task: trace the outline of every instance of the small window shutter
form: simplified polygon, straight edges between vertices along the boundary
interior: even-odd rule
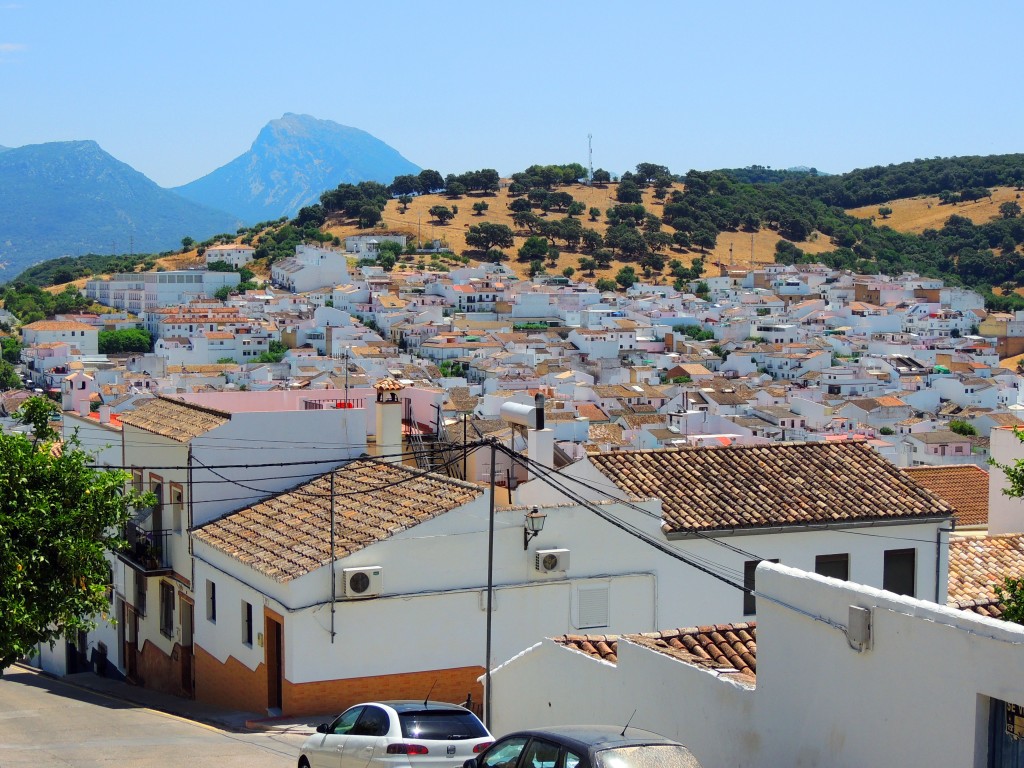
[[[607,586],[595,588],[582,588],[578,590],[578,629],[604,627],[608,626],[609,606],[609,591]]]

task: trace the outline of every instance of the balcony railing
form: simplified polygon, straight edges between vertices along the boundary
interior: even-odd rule
[[[173,532],[169,529],[163,529],[155,531],[146,530],[135,523],[128,522],[124,530],[124,537],[127,542],[127,547],[118,554],[121,559],[136,570],[151,574],[165,573],[171,571],[171,560],[170,537]]]
[[[303,410],[345,409],[364,409],[364,398],[340,398],[342,399],[308,400],[303,400]]]

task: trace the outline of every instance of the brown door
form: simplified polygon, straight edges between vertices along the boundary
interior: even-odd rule
[[[126,675],[128,679],[133,680],[137,679],[137,658],[138,616],[134,607],[125,605],[127,615],[124,650],[125,668]]]
[[[190,697],[194,696],[193,633],[194,605],[190,602],[181,597],[180,602],[181,632],[181,685],[184,695]]]
[[[282,627],[280,623],[267,616],[265,625],[266,635],[265,649],[268,680],[268,709],[280,709],[282,704],[283,665],[282,642]]]

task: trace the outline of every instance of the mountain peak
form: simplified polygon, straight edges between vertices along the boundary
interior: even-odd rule
[[[304,114],[286,113],[281,118],[270,121],[260,130],[249,151],[209,174],[174,190],[188,199],[235,213],[249,223],[295,215],[301,207],[317,202],[322,193],[342,183],[369,181],[388,183],[397,175],[419,172],[420,168],[403,157],[395,150],[363,130]]]

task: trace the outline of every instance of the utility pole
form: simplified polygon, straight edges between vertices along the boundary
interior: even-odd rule
[[[495,438],[490,438],[490,493],[488,539],[487,595],[486,602],[486,640],[485,663],[485,698],[484,721],[485,726],[490,732],[491,726],[491,712],[492,692],[491,679],[492,657],[492,613],[493,591],[493,573],[496,489],[496,460],[497,444]]]
[[[589,171],[588,176],[588,184],[593,184],[593,174],[594,176],[592,153],[592,134],[588,134],[588,167]]]

